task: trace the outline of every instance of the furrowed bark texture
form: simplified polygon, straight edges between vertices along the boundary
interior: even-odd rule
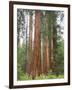
[[[41,27],[41,17],[40,19],[41,15],[41,12],[39,11],[35,11],[35,32],[34,37],[35,35],[34,42],[34,64],[32,65],[34,65],[33,69],[34,67],[33,73],[34,71],[33,75],[34,73],[34,78],[37,74],[39,76],[41,72],[41,35],[40,31]]]

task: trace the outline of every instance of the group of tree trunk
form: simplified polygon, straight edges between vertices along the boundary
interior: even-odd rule
[[[32,15],[31,13],[33,12],[30,12],[30,18],[29,23],[30,21],[29,26],[29,40],[28,51],[27,55],[28,53],[27,57],[28,55],[27,62],[27,67],[26,65],[27,69],[27,72],[30,76],[31,74],[34,79],[37,75],[38,76],[43,73],[44,74],[48,74],[48,72],[51,68],[52,71],[54,68],[54,61],[53,48],[55,47],[54,42],[56,45],[55,41],[56,42],[56,38],[54,36],[54,34],[57,35],[55,34],[57,33],[53,33],[54,28],[54,24],[56,20],[53,22],[52,18],[49,23],[48,19],[49,19],[51,14],[49,15],[48,13],[44,12],[39,11],[35,11],[35,24],[34,39],[34,45],[33,47],[32,45],[32,34],[33,30],[32,25]],[[43,25],[44,29],[42,30],[41,26]],[[48,34],[48,33],[51,34],[50,36],[50,40]],[[48,28],[49,25],[51,29]],[[43,17],[44,21],[42,19]],[[54,18],[56,19],[55,16]],[[44,13],[44,15],[42,14]],[[54,41],[54,37],[55,39]],[[32,50],[32,46],[33,48]],[[41,54],[42,52],[42,56]],[[50,23],[52,24],[49,24]]]
[[[26,42],[27,47],[26,50],[26,64],[25,62],[26,66],[25,64],[26,69],[25,71],[28,75],[32,76],[32,80],[33,79],[37,76],[40,76],[42,74],[46,74],[44,75],[49,74],[47,73],[51,71],[54,72],[56,67],[55,64],[56,66],[55,62],[56,60],[56,56],[57,40],[57,20],[58,12],[50,11],[46,11],[36,10],[34,11],[27,11],[26,15],[27,13],[29,17],[28,19],[29,23],[29,24],[27,28],[28,28],[27,31],[29,28],[29,33],[26,33],[26,35],[29,34],[26,38],[27,39]],[[18,30],[18,45],[19,43],[19,33],[20,33]],[[23,16],[23,21],[25,20],[24,14]],[[34,22],[34,31],[33,28],[33,20]],[[23,22],[23,23],[24,26],[26,22]],[[34,36],[33,38],[33,34],[34,32]],[[34,21],[33,19],[34,16]],[[20,23],[21,25],[21,22]]]

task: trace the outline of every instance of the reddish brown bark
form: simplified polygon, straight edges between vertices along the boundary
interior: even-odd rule
[[[43,58],[43,73],[46,74],[47,74],[48,68],[48,42],[45,41],[44,43],[44,47],[43,56],[44,60]]]
[[[47,74],[49,70],[49,63],[50,65],[49,60],[49,46],[48,33],[48,16],[47,14],[45,18],[46,28],[46,32],[45,30],[46,33],[44,43],[44,55],[43,53],[44,57],[44,62],[43,65],[44,63],[43,69],[43,73]]]
[[[35,11],[35,33],[34,38],[35,36],[34,41],[34,54],[33,52],[34,56],[34,59],[33,70],[34,68],[33,73],[34,78],[36,75],[40,75],[41,71],[41,32],[40,34],[41,26],[41,17],[40,19],[41,15],[41,12],[39,11]]]

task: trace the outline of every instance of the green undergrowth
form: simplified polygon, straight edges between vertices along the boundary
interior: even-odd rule
[[[41,74],[40,76],[36,76],[34,80],[43,80],[47,79],[45,80],[50,79],[57,79],[64,78],[64,75],[63,74],[59,75],[47,74],[48,75]],[[32,76],[30,76],[27,74],[22,74],[18,80],[32,80]]]

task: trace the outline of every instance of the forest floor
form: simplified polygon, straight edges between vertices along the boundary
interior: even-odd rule
[[[50,74],[46,75],[42,74],[40,76],[36,76],[34,80],[43,80],[47,79],[45,80],[50,79],[59,79],[64,78],[64,75],[62,74],[58,75],[54,74],[56,75]],[[23,74],[23,76],[22,74],[18,80],[32,80],[32,76],[28,76],[28,74]]]

